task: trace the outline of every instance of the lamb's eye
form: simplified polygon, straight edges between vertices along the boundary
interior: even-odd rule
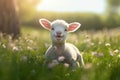
[[[64,30],[67,31],[67,29]]]
[[[51,28],[51,30],[54,30],[54,28]]]

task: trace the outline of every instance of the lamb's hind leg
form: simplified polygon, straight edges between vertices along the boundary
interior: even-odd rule
[[[76,62],[78,69],[80,66],[80,65],[78,61]]]
[[[75,60],[72,59],[71,61],[71,65],[70,63],[72,70],[74,70],[79,66],[79,62],[78,64]]]
[[[80,66],[83,66],[84,68],[84,61],[82,55],[78,54],[77,57],[77,61],[80,62]]]

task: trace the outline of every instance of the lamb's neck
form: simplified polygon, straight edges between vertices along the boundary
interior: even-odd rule
[[[58,54],[56,55],[62,55],[65,49],[65,42],[59,43],[52,42],[52,47],[56,50],[54,51]]]
[[[60,47],[64,47],[65,46],[65,42],[55,43],[57,42],[52,42],[52,46]]]

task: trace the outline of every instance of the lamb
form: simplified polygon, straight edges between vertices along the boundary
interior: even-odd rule
[[[74,45],[70,43],[66,43],[67,34],[70,32],[73,32],[77,30],[81,25],[80,23],[76,22],[75,22],[69,24],[65,21],[63,20],[59,20],[59,19],[52,22],[51,22],[48,20],[43,18],[39,20],[39,21],[42,26],[43,27],[48,30],[50,31],[51,41],[52,39],[52,44],[48,49],[45,54],[45,63],[43,64],[47,65],[48,68],[52,68],[57,65],[61,63],[68,67],[70,67],[72,69],[77,69],[75,68],[80,67],[79,63],[83,66],[84,66],[84,62],[83,59],[82,54],[80,54],[79,50]]]

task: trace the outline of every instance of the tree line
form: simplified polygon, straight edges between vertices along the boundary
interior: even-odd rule
[[[44,18],[48,18],[49,20],[53,20],[58,18],[63,19],[64,19],[68,22],[79,21],[82,25],[83,23],[83,27],[80,28],[82,29],[95,29],[97,30],[105,28],[110,28],[119,27],[120,25],[119,20],[120,22],[120,10],[119,12],[120,4],[120,0],[107,0],[107,6],[106,13],[103,15],[99,15],[91,13],[63,13],[41,12],[36,12],[35,7],[35,5],[40,1],[38,0],[0,0],[0,33],[9,34],[13,36],[13,38],[15,38],[20,35],[20,27],[21,25],[36,26],[36,27],[39,26],[38,21],[38,19],[44,17]]]

